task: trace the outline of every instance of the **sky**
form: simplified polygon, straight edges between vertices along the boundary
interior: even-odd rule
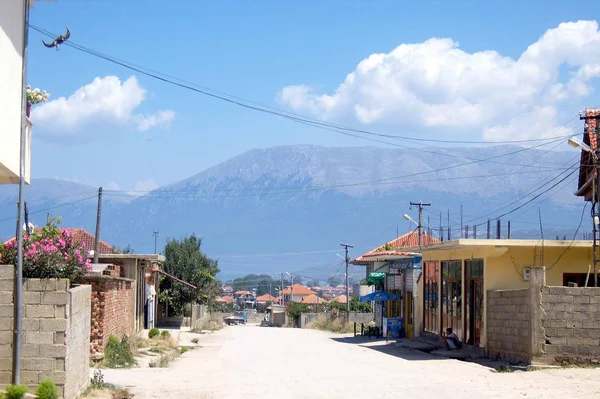
[[[256,1],[59,0],[50,3],[37,0],[29,18],[31,24],[60,35],[68,25],[73,43],[194,84],[271,107],[336,124],[388,134],[447,140],[506,141],[562,136],[581,131],[581,122],[572,119],[582,108],[600,106],[598,87],[600,72],[600,32],[591,10],[594,1],[525,0],[477,1]],[[33,29],[29,32],[28,84],[52,93],[49,101],[33,107],[32,176],[64,179],[115,190],[141,193],[188,177],[250,149],[299,144],[334,146],[386,145],[300,124],[272,115],[254,111],[169,84],[64,45],[58,51],[44,47],[41,40],[52,41]]]

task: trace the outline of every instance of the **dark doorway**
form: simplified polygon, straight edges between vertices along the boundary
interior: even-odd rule
[[[479,347],[481,343],[481,332],[483,325],[483,301],[484,297],[483,282],[483,269],[484,263],[482,259],[465,260],[465,297],[466,295],[465,310],[466,316],[464,320],[465,324],[464,328],[465,332],[465,343]]]

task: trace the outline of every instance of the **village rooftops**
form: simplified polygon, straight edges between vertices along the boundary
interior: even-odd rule
[[[161,262],[165,262],[166,259],[165,256],[157,254],[131,254],[109,253],[99,253],[97,258],[105,260],[107,259],[116,260],[123,260],[128,259],[133,260],[137,259],[141,260]]]
[[[294,296],[298,296],[315,295],[316,293],[308,288],[300,284],[294,284],[293,287],[293,292]],[[292,289],[291,291],[290,287],[286,287],[283,291],[283,295],[288,295],[292,294]]]

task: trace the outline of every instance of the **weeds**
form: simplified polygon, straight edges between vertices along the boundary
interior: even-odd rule
[[[6,388],[6,392],[4,397],[7,399],[22,399],[27,392],[28,390],[26,386],[24,385],[8,385]]]
[[[183,354],[187,352],[188,350],[189,352],[189,348],[187,347],[181,347],[180,352],[180,354]]]
[[[56,385],[52,380],[48,379],[43,379],[35,392],[38,399],[58,399],[58,389]]]
[[[191,341],[192,343],[197,344],[199,343],[199,339],[197,338],[193,338]]]
[[[319,330],[332,332],[337,333],[348,333],[353,332],[353,325],[345,321],[343,317],[339,317],[335,319],[331,319],[325,315],[319,315],[312,321],[308,323],[307,328],[315,329]]]
[[[116,336],[110,336],[104,352],[105,352],[105,359],[107,367],[112,368],[130,367],[136,364],[136,362],[133,355],[128,337],[124,335],[120,342]]]
[[[163,338],[170,338],[171,336],[169,332],[170,331],[164,330],[160,333],[160,337]]]
[[[152,339],[158,336],[160,333],[159,329],[155,327],[155,328],[150,329],[148,333],[148,338],[151,339]]]

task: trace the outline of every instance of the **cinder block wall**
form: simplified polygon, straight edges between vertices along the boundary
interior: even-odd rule
[[[131,335],[133,330],[134,302],[133,280],[116,277],[111,275],[95,276],[89,276],[85,278],[84,282],[91,285],[91,317],[90,354],[102,353],[110,335],[114,335],[120,338],[124,335]]]
[[[520,362],[529,360],[531,354],[530,345],[531,328],[530,323],[530,305],[528,288],[518,290],[510,290],[488,291],[487,296],[487,350],[490,357],[496,359],[503,359]]]
[[[27,385],[32,392],[44,378],[50,378],[57,384],[60,396],[66,399],[76,398],[79,391],[86,387],[89,381],[89,348],[90,304],[91,286],[85,285],[70,288],[68,279],[25,279],[23,299],[24,305],[23,334],[21,360],[21,383]],[[13,301],[14,267],[0,264],[0,390],[12,382]]]
[[[491,357],[512,359],[526,362],[561,363],[581,364],[583,363],[600,364],[600,288],[572,287],[550,287],[545,285],[545,267],[532,267],[530,271],[529,289],[506,291],[487,291],[487,349]]]
[[[543,310],[542,323],[544,338],[543,347],[544,357],[559,363],[591,363],[598,364],[600,360],[600,288],[568,287],[543,287],[541,306]]]

